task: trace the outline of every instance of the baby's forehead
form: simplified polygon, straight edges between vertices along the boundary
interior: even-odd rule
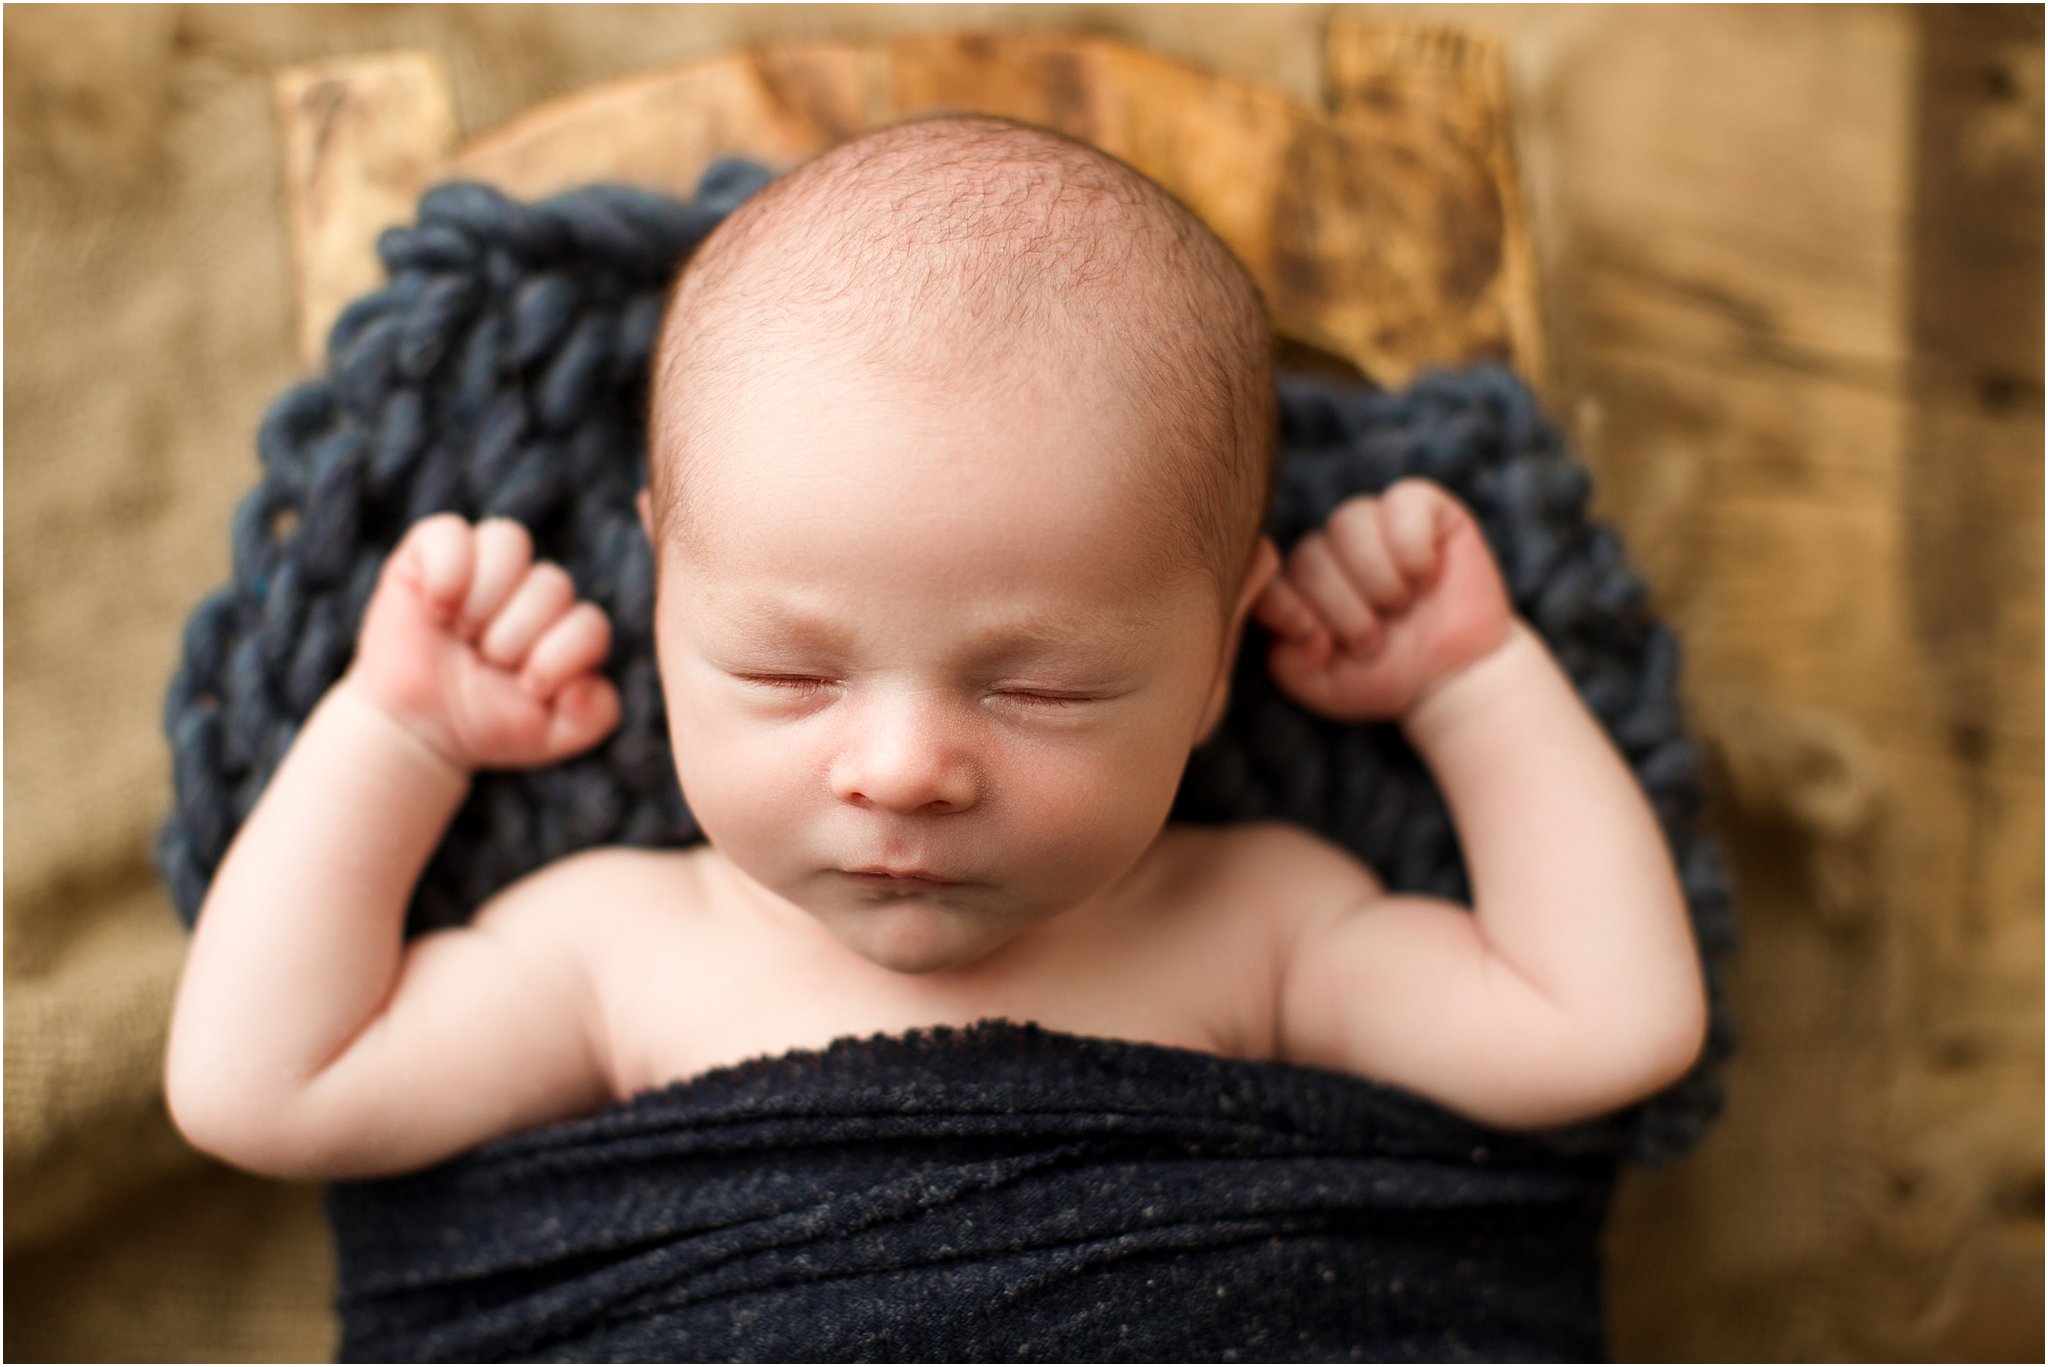
[[[1023,385],[999,384],[968,394],[940,383],[884,375],[838,358],[785,384],[766,374],[730,386],[731,404],[698,424],[666,530],[687,563],[700,570],[804,556],[814,540],[848,534],[869,551],[941,576],[951,571],[929,553],[950,546],[969,558],[1099,557],[1126,549],[1154,551],[1168,539],[1175,473],[1152,464],[1161,445],[1113,389],[1082,376],[1033,392]],[[1141,561],[1126,571],[1148,580],[1161,572]]]
[[[1031,496],[1033,516],[1094,513],[1122,488],[1149,483],[1171,444],[1160,439],[1118,384],[1081,358],[954,367],[907,375],[843,350],[790,353],[728,375],[717,404],[696,416],[688,449],[690,482],[702,508],[741,497],[771,505],[860,496],[863,492],[920,506],[969,501],[981,515],[997,519],[1017,512],[1001,498]],[[965,498],[995,491],[995,501]]]
[[[845,461],[849,444],[858,444],[868,462],[917,466],[940,453],[971,464],[1018,431],[1058,432],[1081,460],[1078,470],[1060,462],[1043,462],[1033,474],[1047,486],[1106,465],[1130,475],[1145,466],[1166,475],[1191,459],[1187,445],[1160,429],[1158,396],[1134,385],[1099,345],[1055,330],[1016,337],[1000,347],[934,344],[935,334],[913,321],[874,325],[868,332],[813,334],[767,325],[696,384],[657,394],[654,426],[665,438],[654,451],[656,461],[679,459],[706,503],[725,482],[714,477],[727,466],[766,454],[828,468]],[[905,328],[920,328],[914,343],[898,335]],[[877,441],[879,428],[899,440]]]

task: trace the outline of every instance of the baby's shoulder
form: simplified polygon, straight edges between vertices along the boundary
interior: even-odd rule
[[[471,924],[568,951],[592,943],[588,931],[597,923],[615,933],[634,920],[661,909],[670,912],[702,903],[700,846],[681,850],[608,846],[585,849],[539,867],[507,886],[480,908]]]
[[[1384,892],[1382,883],[1368,866],[1345,848],[1306,828],[1276,819],[1216,825],[1179,825],[1183,876],[1196,884],[1226,890],[1233,898],[1252,897],[1264,906],[1285,903],[1309,910],[1336,905],[1349,905]]]
[[[1374,898],[1381,885],[1370,869],[1343,848],[1306,829],[1277,820],[1213,825],[1169,826],[1171,871],[1160,887],[1156,921],[1160,941],[1181,947],[1176,955],[1147,954],[1148,962],[1165,956],[1179,982],[1204,984],[1202,1002],[1211,1019],[1210,1035],[1223,1042],[1218,1051],[1234,1057],[1268,1058],[1277,1056],[1280,993],[1305,930]]]

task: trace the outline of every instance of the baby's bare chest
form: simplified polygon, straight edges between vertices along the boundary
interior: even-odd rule
[[[1244,1058],[1273,1058],[1279,967],[1288,921],[1286,892],[1262,871],[1190,845],[1188,876],[1163,879],[1161,904],[1128,909],[1118,934],[1077,926],[1072,951],[1041,956],[1014,974],[983,975],[969,987],[879,969],[822,937],[797,935],[732,905],[707,905],[704,879],[678,879],[676,907],[638,907],[614,917],[591,961],[592,982],[618,1099],[745,1060],[826,1046],[834,1040],[998,1017],[1073,1034],[1132,1040]]]

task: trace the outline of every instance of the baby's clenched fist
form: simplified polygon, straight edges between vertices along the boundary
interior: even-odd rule
[[[1339,505],[1320,530],[1302,539],[1255,606],[1256,617],[1274,636],[1268,667],[1282,688],[1305,707],[1340,721],[1399,719],[1431,692],[1498,648],[1509,636],[1514,615],[1495,559],[1470,511],[1439,485],[1416,477],[1397,481],[1377,497],[1359,496]]]
[[[621,712],[617,692],[599,672],[612,646],[610,621],[596,605],[578,599],[568,574],[552,562],[533,560],[530,535],[518,522],[491,518],[473,526],[458,515],[440,513],[414,525],[386,561],[363,622],[348,682],[460,770],[542,767],[586,750],[614,730]]]

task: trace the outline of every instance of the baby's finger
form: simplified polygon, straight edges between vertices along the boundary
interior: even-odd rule
[[[516,667],[548,629],[567,612],[576,599],[575,587],[567,573],[554,563],[543,561],[533,565],[484,629],[478,647],[486,660],[506,668]]]
[[[1313,646],[1305,647],[1293,642],[1277,639],[1270,644],[1267,661],[1269,674],[1288,695],[1311,710],[1328,713],[1330,709],[1330,674],[1335,652],[1330,638],[1326,636]]]
[[[565,689],[577,676],[587,674],[602,665],[611,650],[611,625],[608,616],[593,603],[581,602],[553,622],[534,644],[521,671],[521,685],[534,697],[546,699]]]
[[[393,555],[393,564],[413,582],[425,600],[444,616],[452,616],[462,601],[471,573],[471,534],[466,522],[453,513],[436,515],[419,521],[408,531]]]
[[[1382,500],[1359,498],[1346,501],[1329,517],[1327,534],[1333,553],[1351,581],[1358,585],[1377,612],[1394,613],[1405,609],[1412,597],[1412,590],[1391,556],[1387,543]]]
[[[1275,575],[1254,605],[1253,617],[1272,634],[1283,639],[1299,642],[1307,642],[1329,630],[1306,599],[1289,581],[1285,575]]]
[[[616,728],[622,713],[617,690],[603,676],[585,675],[562,690],[550,712],[545,743],[549,756],[555,759],[567,758],[590,748]]]
[[[523,578],[532,558],[531,536],[523,525],[511,519],[491,518],[478,523],[474,530],[474,568],[469,589],[458,620],[464,635],[473,638],[491,620]]]
[[[1391,551],[1400,568],[1415,585],[1426,585],[1434,579],[1440,561],[1439,538],[1455,514],[1441,488],[1418,479],[1404,479],[1389,487],[1383,497],[1387,533]]]
[[[1322,620],[1332,628],[1337,638],[1349,649],[1363,649],[1371,645],[1378,633],[1378,618],[1332,554],[1326,536],[1315,532],[1296,545],[1287,575]]]

